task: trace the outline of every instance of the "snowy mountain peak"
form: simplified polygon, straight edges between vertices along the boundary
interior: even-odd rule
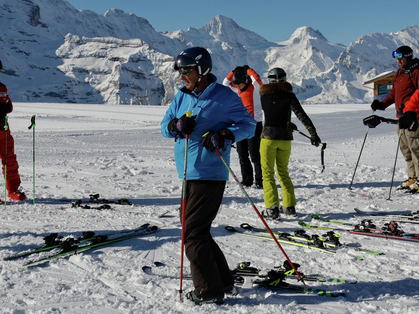
[[[294,43],[297,43],[303,40],[312,39],[320,39],[318,40],[328,41],[323,35],[321,32],[312,28],[307,26],[303,26],[296,29],[293,34],[292,34],[288,40]]]
[[[251,31],[241,27],[232,19],[228,17],[222,15],[218,15],[202,28],[203,31],[207,32],[212,36],[217,39],[225,39],[234,40],[235,38],[238,40],[244,40],[247,42],[266,42],[266,39],[255,33]]]

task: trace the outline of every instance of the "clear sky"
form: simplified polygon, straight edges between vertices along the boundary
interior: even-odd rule
[[[270,41],[277,42],[286,40],[298,27],[309,26],[321,32],[330,42],[348,45],[363,35],[370,33],[381,32],[387,33],[396,32],[405,27],[413,25],[419,25],[419,0],[404,0],[400,1],[380,0],[239,0],[235,1],[227,0],[201,0],[197,1],[165,0],[65,0],[80,10],[87,9],[103,15],[108,9],[117,8],[148,20],[155,30],[160,32],[165,31],[186,30],[190,27],[201,28],[217,15],[223,15],[231,18],[239,25],[260,35]]]

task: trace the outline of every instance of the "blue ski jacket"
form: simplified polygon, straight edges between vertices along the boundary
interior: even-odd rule
[[[191,117],[196,120],[196,125],[193,131],[189,136],[188,151],[187,180],[205,180],[228,181],[229,171],[223,163],[221,159],[215,151],[211,152],[201,145],[205,134],[210,131],[218,132],[224,129],[228,129],[233,133],[236,142],[253,137],[255,132],[256,124],[255,120],[244,106],[240,99],[231,89],[216,82],[216,77],[211,74],[213,81],[198,97],[188,92],[185,88],[181,88],[170,105],[161,123],[161,131],[162,135],[168,138],[175,138],[168,130],[168,124],[172,119],[181,117],[188,111],[192,112]],[[179,178],[183,179],[185,150],[185,139],[178,137],[175,143],[175,159]],[[220,149],[220,152],[227,163],[230,163],[230,155],[231,147],[227,146],[225,151]]]

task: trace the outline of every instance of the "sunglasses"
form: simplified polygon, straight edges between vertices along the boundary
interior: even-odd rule
[[[181,69],[178,70],[179,74],[185,76],[191,73],[194,69],[194,67],[189,67]]]

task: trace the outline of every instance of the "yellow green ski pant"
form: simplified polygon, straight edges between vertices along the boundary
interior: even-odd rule
[[[279,207],[279,203],[278,192],[275,179],[275,164],[279,182],[281,187],[283,207],[288,207],[296,205],[296,201],[294,191],[294,187],[288,172],[288,165],[291,152],[291,140],[279,140],[261,139],[260,149],[263,180],[264,200],[266,208],[269,208],[273,206]]]

